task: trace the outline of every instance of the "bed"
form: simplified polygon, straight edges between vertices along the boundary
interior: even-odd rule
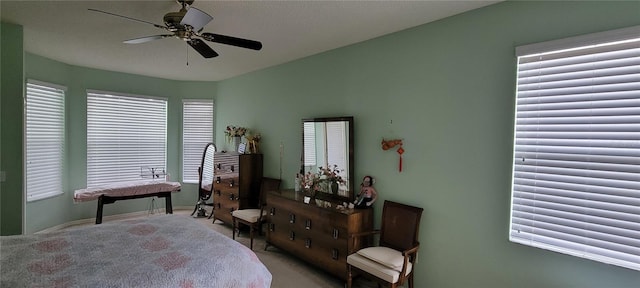
[[[104,204],[110,204],[120,200],[124,200],[151,197],[165,198],[165,209],[167,214],[172,214],[172,208],[171,193],[178,192],[181,190],[181,184],[178,182],[172,182],[154,179],[148,179],[144,180],[128,181],[107,184],[89,188],[75,190],[74,195],[74,203],[89,201],[98,200],[96,216],[96,224],[102,223],[103,208]]]
[[[157,214],[151,216],[96,225],[86,226],[39,234],[0,237],[0,287],[257,287],[270,287],[272,275],[254,253],[243,245],[207,227],[187,215]]]

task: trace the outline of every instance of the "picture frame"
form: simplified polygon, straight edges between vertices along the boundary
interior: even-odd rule
[[[239,154],[243,154],[245,153],[247,144],[245,143],[240,143],[238,147],[238,150],[237,150]]]

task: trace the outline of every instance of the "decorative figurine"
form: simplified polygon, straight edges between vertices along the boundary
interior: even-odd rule
[[[374,203],[377,198],[377,193],[373,185],[375,182],[374,178],[370,176],[365,176],[362,181],[360,193],[354,202],[355,208],[365,208],[369,207]]]

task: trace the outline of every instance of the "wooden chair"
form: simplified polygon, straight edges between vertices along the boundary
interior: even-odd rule
[[[254,232],[257,230],[261,233],[262,229],[261,229],[267,212],[263,210],[264,206],[266,205],[265,200],[267,192],[272,191],[279,190],[281,180],[272,178],[263,177],[261,181],[261,188],[259,194],[259,201],[258,208],[250,209],[240,209],[232,212],[232,237],[235,241],[236,230],[239,237],[239,224],[243,224],[249,226],[250,232],[250,248],[253,249]]]
[[[403,285],[404,281],[408,279],[409,287],[413,288],[413,272],[419,246],[418,236],[421,216],[424,209],[390,201],[385,201],[383,207],[381,229],[372,231],[353,234],[351,239],[358,239],[364,236],[379,234],[379,246],[363,248],[347,257],[348,270],[347,287],[352,288],[352,278],[358,274],[374,280],[380,285],[393,288]]]

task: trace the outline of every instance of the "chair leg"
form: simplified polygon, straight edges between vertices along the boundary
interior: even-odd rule
[[[408,283],[409,288],[413,288],[414,287],[413,283],[414,285],[413,276],[413,270],[409,276]]]
[[[253,250],[253,243],[254,233],[254,229],[253,225],[250,225],[250,249]]]
[[[235,240],[236,226],[236,221],[234,218],[232,221],[232,239]]]

